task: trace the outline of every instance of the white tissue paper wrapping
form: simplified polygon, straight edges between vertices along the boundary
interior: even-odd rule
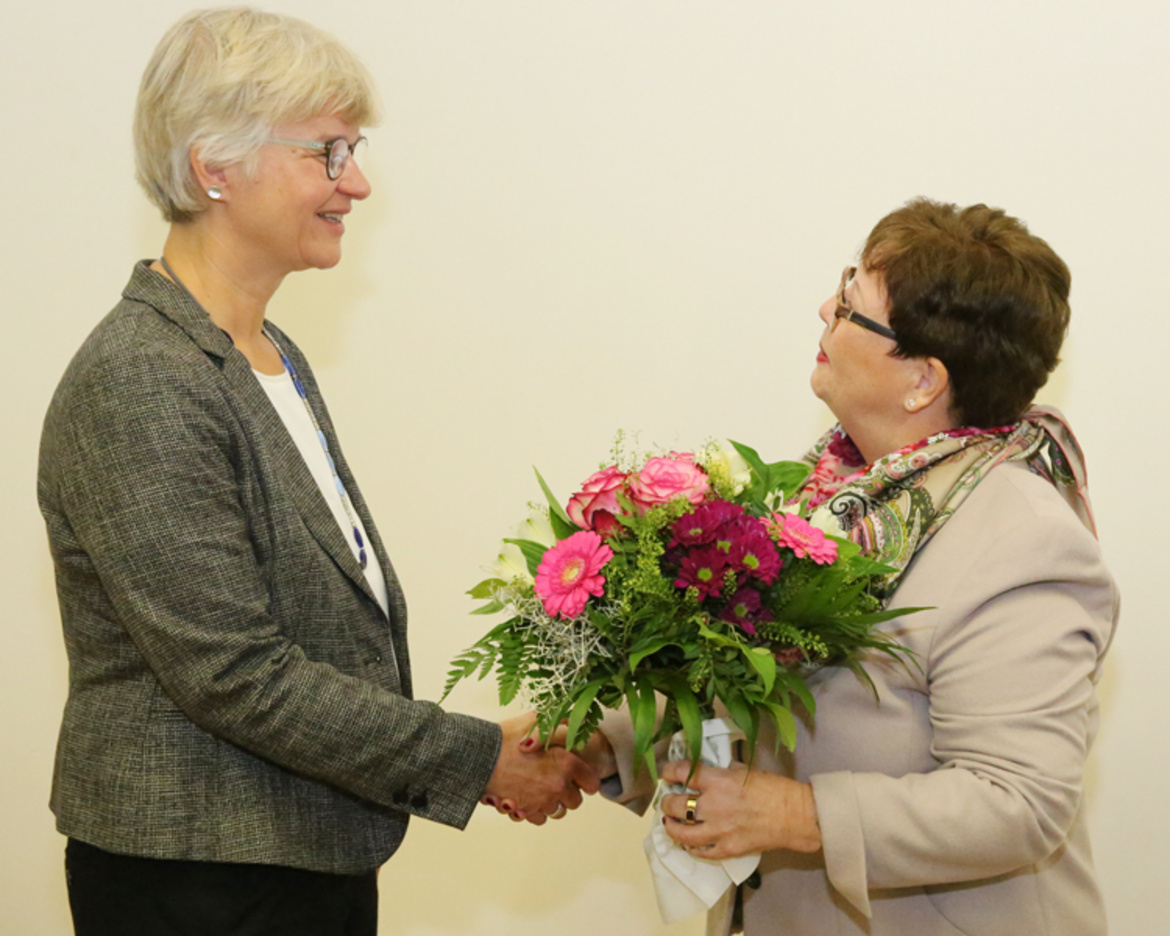
[[[760,863],[760,853],[719,861],[695,858],[669,837],[664,826],[661,799],[664,794],[688,792],[681,784],[668,784],[660,780],[654,799],[655,815],[651,830],[644,843],[662,919],[669,924],[710,909],[729,888],[746,880]],[[734,744],[745,737],[731,719],[709,719],[702,722],[703,734],[701,761],[707,765],[726,768],[734,761]],[[668,755],[670,760],[688,760],[689,756],[683,732],[678,732],[672,738]],[[699,809],[701,822],[701,796]]]

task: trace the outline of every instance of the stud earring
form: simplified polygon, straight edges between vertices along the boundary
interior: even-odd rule
[[[220,200],[222,197],[222,190],[217,186],[212,186],[207,191],[207,196],[213,200]]]
[[[914,410],[917,404],[914,399],[907,399],[905,402],[906,409],[911,411]]]

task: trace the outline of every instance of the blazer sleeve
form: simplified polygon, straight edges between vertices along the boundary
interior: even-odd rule
[[[432,703],[414,701],[306,655],[268,613],[269,593],[250,533],[254,518],[239,478],[247,457],[245,435],[211,364],[199,368],[169,352],[140,347],[103,359],[76,376],[70,395],[50,408],[43,458],[53,459],[54,489],[41,495],[59,508],[49,522],[63,525],[79,549],[76,555],[57,554],[59,583],[118,621],[168,697],[200,728],[298,774],[341,788],[363,799],[455,826],[465,825],[493,769],[500,745],[500,729],[490,722],[445,712]],[[403,790],[426,790],[428,795],[403,798]],[[92,583],[81,563],[92,563]]]
[[[1080,805],[1084,764],[1096,727],[1095,683],[1116,615],[1116,590],[1101,560],[1097,544],[1061,503],[1039,510],[1017,497],[1010,505],[1014,521],[980,542],[954,542],[964,554],[951,568],[955,578],[925,663],[935,771],[896,777],[877,773],[833,772],[811,776],[823,837],[826,870],[836,890],[869,916],[869,890],[969,881],[996,876],[1039,862],[1062,844]],[[948,548],[937,540],[925,549]]]

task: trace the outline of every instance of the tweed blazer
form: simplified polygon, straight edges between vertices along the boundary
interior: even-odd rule
[[[60,831],[112,852],[159,858],[276,864],[335,873],[361,873],[382,864],[398,847],[411,814],[462,828],[493,770],[501,741],[498,726],[412,700],[405,602],[393,568],[344,456],[310,367],[293,342],[269,324],[299,372],[388,587],[390,618],[383,613],[312,475],[243,355],[186,293],[140,262],[120,302],[93,331],[68,367],[49,406],[42,437],[38,491],[51,547],[69,664],[69,691],[57,752],[51,802]]]
[[[762,855],[760,889],[744,888],[744,923],[747,936],[1105,936],[1106,922],[1091,860],[1082,800],[1084,763],[1098,728],[1095,684],[1116,622],[1118,595],[1095,540],[1050,484],[1016,462],[993,469],[908,568],[890,607],[931,607],[883,626],[916,653],[921,670],[874,657],[864,663],[878,690],[878,698],[847,669],[825,669],[809,681],[818,703],[815,727],[799,724],[795,755],[773,756],[773,739],[762,732],[755,765],[813,784],[824,848],[814,856],[776,850]],[[610,794],[636,808],[646,806],[646,780],[629,772],[629,754],[622,753],[621,793],[613,783]],[[619,753],[632,749],[627,719],[607,720],[606,732]],[[708,933],[727,934],[733,891],[708,916]]]

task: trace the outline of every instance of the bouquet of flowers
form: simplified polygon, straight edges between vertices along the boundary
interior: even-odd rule
[[[519,694],[536,710],[542,739],[567,720],[568,746],[582,745],[602,717],[602,709],[627,705],[633,723],[637,756],[656,777],[653,744],[680,731],[693,764],[699,760],[704,720],[713,718],[719,702],[746,738],[749,764],[763,718],[774,724],[777,741],[792,749],[796,739],[794,699],[812,716],[816,706],[803,678],[821,665],[847,665],[869,682],[858,658],[863,651],[878,651],[906,661],[908,652],[875,626],[905,612],[884,610],[870,588],[891,568],[864,558],[854,543],[825,534],[802,518],[798,493],[812,466],[798,462],[765,463],[754,449],[732,441],[730,449],[711,444],[694,454],[671,452],[624,464],[620,436],[613,464],[595,472],[563,507],[536,472],[548,502],[548,543],[522,537],[506,540],[524,559],[472,588],[468,594],[487,603],[472,613],[506,613],[506,619],[453,661],[443,698],[465,677],[497,671],[501,705]],[[658,698],[666,704],[659,720]]]

